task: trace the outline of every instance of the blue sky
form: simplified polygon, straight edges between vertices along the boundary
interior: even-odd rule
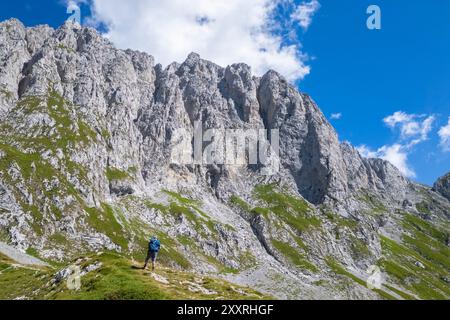
[[[312,95],[325,114],[342,113],[342,119],[331,122],[337,130],[342,140],[348,140],[357,146],[363,144],[376,148],[396,143],[399,135],[382,123],[383,118],[399,110],[412,114],[436,114],[434,128],[429,135],[429,140],[415,146],[410,152],[408,161],[416,173],[416,180],[430,184],[439,176],[450,170],[450,155],[439,148],[438,128],[446,124],[450,111],[450,1],[442,0],[418,1],[395,0],[383,1],[345,0],[347,1],[321,1],[322,6],[314,18],[314,22],[302,37],[303,46],[310,55],[318,58],[311,62],[312,71],[299,85],[300,89]],[[377,3],[380,7],[382,14],[382,30],[368,30],[365,25],[367,15],[364,14],[368,5]]]
[[[281,59],[273,64],[279,68],[298,69],[298,74],[306,73],[305,65],[310,68],[309,74],[296,82],[300,90],[311,95],[338,131],[341,140],[347,140],[356,146],[365,145],[367,150],[381,156],[390,146],[399,145],[406,159],[402,160],[415,175],[413,179],[430,185],[439,176],[450,171],[450,152],[445,152],[440,145],[439,129],[446,126],[450,112],[450,1],[444,0],[414,1],[400,0],[319,0],[320,8],[315,11],[306,29],[299,24],[284,23],[292,18],[292,10],[279,14],[274,22],[283,22],[282,34],[292,34],[295,30],[295,37],[288,38],[286,45],[298,42],[302,57],[287,64]],[[1,3],[0,20],[16,17],[28,26],[46,23],[56,28],[68,17],[63,0],[19,1]],[[121,32],[128,38],[139,30],[126,25],[127,19],[138,19],[132,16],[126,17],[116,15],[106,8],[105,1],[97,0],[98,17],[114,21],[117,26],[110,34],[112,41],[116,39],[120,47],[130,46],[136,49],[147,50],[151,54],[165,56],[165,52],[156,47],[143,46],[144,41],[137,37],[134,42],[121,42]],[[366,9],[371,3],[381,7],[382,30],[369,30],[366,26]],[[418,143],[412,143],[417,136],[404,134],[410,128],[416,127],[417,135],[426,119],[433,119],[431,127]],[[186,50],[201,51],[205,49],[194,41],[189,41],[194,48],[181,47],[167,53],[168,58],[173,56],[178,60],[177,54],[184,55]],[[399,120],[390,126],[382,120],[398,111],[403,111],[403,117],[397,112]],[[83,19],[91,15],[91,9],[85,4],[80,6]],[[205,15],[215,17],[214,8],[201,8]],[[158,29],[154,34],[146,34],[151,44],[160,33]],[[227,57],[217,53],[213,60],[226,61]],[[340,119],[330,119],[333,113],[341,115]],[[312,1],[294,1],[297,6]],[[213,51],[204,50],[203,57]],[[255,6],[262,0],[252,0]],[[128,11],[119,6],[116,11]],[[126,26],[124,30],[119,29],[121,23]],[[170,30],[165,26],[165,30],[170,36]],[[215,29],[205,29],[210,34]],[[169,11],[175,16],[180,13]],[[145,6],[139,9],[145,12]],[[243,21],[237,20],[237,25]]]

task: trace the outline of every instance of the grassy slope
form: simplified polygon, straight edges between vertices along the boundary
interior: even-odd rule
[[[258,206],[253,208],[245,201],[235,196],[231,197],[230,202],[233,207],[240,209],[249,221],[259,217],[267,221],[271,227],[277,228],[276,233],[289,233],[295,242],[290,244],[275,238],[268,239],[268,244],[271,245],[272,249],[280,254],[285,258],[287,262],[291,263],[297,267],[312,272],[318,272],[317,268],[309,261],[307,256],[308,248],[302,240],[301,235],[310,232],[320,230],[321,222],[318,218],[311,213],[311,209],[307,202],[290,194],[285,190],[283,190],[274,184],[260,185],[256,187],[253,194],[253,198],[257,201]]]
[[[450,295],[449,275],[450,267],[450,250],[445,243],[449,237],[448,231],[442,230],[430,223],[414,215],[405,213],[400,222],[405,231],[402,237],[402,242],[398,243],[380,235],[380,240],[383,250],[383,258],[377,263],[388,277],[383,290],[373,290],[381,297],[385,299],[396,299],[390,292],[404,299],[448,299]],[[262,206],[254,208],[245,201],[235,196],[230,199],[231,205],[248,214],[250,219],[256,215],[260,215],[267,219],[271,216],[275,216],[288,225],[295,231],[293,238],[299,245],[288,244],[275,239],[271,239],[273,248],[287,258],[288,262],[301,269],[317,272],[317,268],[308,262],[307,257],[304,252],[308,252],[308,245],[302,242],[300,237],[302,233],[320,230],[321,220],[310,214],[308,205],[302,200],[290,195],[274,185],[261,185],[256,188],[253,196]],[[342,276],[353,282],[366,287],[365,281],[357,277],[347,270],[334,258],[324,257],[324,261],[334,274]],[[323,212],[326,219],[335,225],[338,230],[345,229],[352,234],[358,227],[358,222],[353,220],[340,217],[329,212]],[[351,235],[351,247],[355,257],[367,257],[371,254],[365,243]],[[367,195],[360,200],[368,203],[372,209],[374,214],[388,214],[387,209],[376,199]]]
[[[103,253],[98,255],[92,255],[79,260],[74,264],[79,266],[81,271],[87,270],[86,267],[101,263],[101,267],[82,276],[80,290],[76,291],[67,289],[66,279],[54,284],[53,281],[56,270],[49,268],[30,268],[16,265],[6,257],[0,255],[0,299],[13,299],[18,298],[60,300],[68,299],[85,300],[121,300],[196,299],[263,299],[268,297],[249,289],[236,286],[222,280],[197,275],[161,266],[156,272],[159,277],[166,279],[168,283],[155,280],[150,272],[136,268],[133,262],[122,256],[114,253]]]
[[[405,214],[403,221],[403,225],[405,232],[402,238],[402,243],[397,242],[385,237],[381,237],[381,241],[384,258],[379,261],[380,265],[389,276],[389,280],[397,285],[401,286],[410,292],[422,299],[437,299],[442,300],[450,298],[449,271],[450,273],[450,249],[445,245],[448,237],[448,231],[444,231],[439,229],[428,222],[410,214]]]

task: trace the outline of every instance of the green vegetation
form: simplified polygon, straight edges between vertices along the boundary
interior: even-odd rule
[[[392,286],[385,284],[384,286],[391,291],[395,293],[399,296],[403,298],[405,300],[417,300],[416,297],[413,296]]]
[[[252,209],[250,205],[247,202],[236,196],[232,196],[231,198],[230,196],[230,202],[231,204],[236,206],[242,210],[246,212],[248,212],[252,211]]]
[[[97,133],[92,129],[91,129],[87,123],[79,119],[77,123],[78,125],[79,135],[81,140],[86,144],[90,143],[88,142],[91,141],[96,141],[97,139]],[[82,136],[85,135],[87,136]]]
[[[295,230],[299,232],[305,232],[321,226],[320,220],[316,217],[310,214],[311,210],[307,202],[302,199],[298,198],[287,193],[287,191],[282,191],[274,184],[267,185],[260,185],[255,188],[254,193],[255,198],[266,206],[254,208],[250,211],[254,214],[262,215],[266,217],[270,214],[273,214]],[[249,207],[242,201],[235,197],[232,201],[243,208]]]
[[[68,239],[66,235],[60,232],[57,232],[53,234],[49,237],[50,242],[63,246],[66,250],[69,249],[70,245],[70,241]]]
[[[27,254],[34,257],[39,258],[40,258],[39,255],[38,251],[35,248],[29,247],[26,251]]]
[[[358,284],[362,286],[367,287],[366,281],[363,280],[353,274],[349,272],[343,267],[334,259],[330,257],[329,256],[326,260],[327,265],[330,267],[333,272],[339,275],[342,275],[352,280]],[[373,289],[371,290],[375,292],[378,294],[383,298],[389,300],[396,300],[396,298],[384,291],[380,289]]]
[[[409,233],[403,235],[403,240],[406,246],[412,249],[434,266],[438,266],[448,271],[450,270],[450,248],[448,248],[447,243],[449,239],[449,232],[446,230],[441,230],[431,224],[430,222],[423,220],[416,216],[409,214],[405,214],[403,222],[403,227]]]
[[[424,234],[430,237],[443,244],[449,239],[449,232],[440,230],[432,225],[431,223],[411,214],[404,214],[404,221],[403,225],[405,229],[414,232],[419,232]]]
[[[438,255],[438,259],[432,256],[428,256],[417,250],[416,244],[412,244],[406,241],[406,245],[398,243],[386,237],[381,237],[381,241],[383,252],[385,258],[379,261],[379,264],[390,277],[391,280],[422,299],[447,299],[450,294],[450,285],[443,280],[448,275],[449,265],[445,266],[442,265],[442,257]],[[412,239],[408,235],[407,240]]]
[[[306,201],[289,193],[275,184],[268,184],[266,185],[259,185],[255,187],[253,194],[254,199],[259,202],[259,206],[253,207],[241,198],[233,195],[230,199],[230,204],[240,210],[245,214],[247,219],[251,219],[257,216],[261,216],[268,221],[270,221],[272,226],[280,230],[284,229],[289,233],[297,245],[298,248],[286,243],[273,239],[270,240],[273,247],[279,252],[290,262],[297,267],[308,270],[312,272],[317,272],[317,267],[308,261],[305,254],[300,253],[299,250],[308,251],[308,247],[299,236],[303,233],[320,230],[321,222],[319,218],[313,215],[311,209]],[[291,229],[286,229],[287,225]]]
[[[33,181],[27,185],[32,185],[35,192],[46,189],[41,186],[45,179],[49,180],[56,177],[63,185],[58,188],[64,190],[71,194],[76,193],[65,177],[42,158],[43,153],[50,151],[55,155],[58,149],[63,151],[64,156],[61,160],[61,165],[66,167],[68,172],[78,175],[82,180],[86,180],[86,173],[80,165],[71,161],[67,155],[78,142],[85,145],[96,138],[95,133],[86,123],[72,115],[67,107],[67,102],[54,91],[50,91],[46,97],[32,96],[23,98],[11,112],[11,117],[18,123],[25,122],[24,117],[34,112],[47,113],[55,122],[53,129],[41,127],[37,129],[31,128],[25,132],[20,132],[6,121],[0,126],[0,148],[7,156],[1,160],[0,169],[7,169],[15,163],[20,167],[21,173],[24,178]],[[40,130],[39,134],[31,134],[34,130]],[[53,193],[45,195],[52,197]]]
[[[166,190],[163,190],[163,192],[171,197],[180,203],[186,205],[194,206],[198,206],[201,204],[200,201],[187,198],[178,193]]]
[[[187,198],[175,192],[164,190],[163,192],[171,198],[171,201],[169,205],[158,204],[149,202],[146,202],[147,207],[153,209],[157,210],[164,214],[171,215],[178,219],[185,217],[193,226],[198,233],[206,237],[216,237],[216,227],[217,221],[213,221],[208,215],[199,208],[201,202],[197,200]],[[209,234],[204,233],[208,230]]]
[[[246,251],[240,254],[239,261],[241,265],[240,269],[243,270],[249,269],[253,267],[257,264],[257,261],[255,257],[252,253],[251,251]]]
[[[65,176],[46,161],[42,159],[41,154],[36,152],[28,153],[24,151],[20,151],[14,146],[2,143],[0,138],[0,150],[4,154],[0,161],[0,169],[3,173],[3,179],[12,187],[12,191],[16,199],[24,211],[30,213],[34,221],[30,221],[36,233],[40,235],[41,229],[40,225],[46,213],[51,213],[55,219],[61,219],[64,215],[55,205],[45,206],[45,199],[51,199],[55,196],[63,193],[68,194],[75,195],[76,192]],[[27,183],[27,191],[35,195],[33,204],[29,204],[23,196],[23,193],[16,187],[15,178],[9,174],[9,169],[14,166],[19,169],[22,177]],[[45,187],[44,184],[56,179],[59,183],[53,188]]]
[[[0,88],[0,94],[4,96],[8,99],[11,99],[13,97],[13,93],[4,89]]]
[[[128,250],[128,242],[130,241],[129,234],[123,225],[118,221],[116,213],[113,208],[106,204],[102,204],[100,208],[85,208],[89,215],[87,220],[89,225],[99,232],[104,234],[110,238],[113,242],[119,246],[124,250]]]
[[[432,263],[443,267],[448,269],[450,265],[450,249],[435,240],[428,237],[424,236],[419,233],[414,236],[416,237],[404,236],[403,239],[406,244],[417,252],[423,257]]]
[[[339,227],[343,228],[347,228],[351,230],[354,230],[358,228],[358,221],[355,220],[351,218],[346,218],[341,216],[337,214],[335,214],[329,211],[322,211],[328,220],[332,222]]]
[[[110,137],[111,137],[109,132],[108,129],[105,128],[101,130],[101,136],[106,140],[110,139]]]
[[[19,167],[24,178],[29,180],[34,174],[39,180],[50,179],[56,175],[56,171],[50,165],[43,161],[41,161],[40,155],[36,153],[31,154],[20,151],[14,147],[6,144],[0,143],[0,150],[3,151],[4,155],[0,160],[0,169],[2,169],[6,172],[9,167],[12,163],[16,163]]]
[[[88,145],[90,141],[96,139],[96,133],[88,125],[71,113],[67,107],[68,103],[55,91],[50,91],[47,101],[48,113],[55,121],[58,134],[57,137],[56,145],[64,150],[65,150],[69,147],[75,146],[77,143],[81,143],[85,145]],[[74,123],[78,124],[78,132],[75,128]]]
[[[81,286],[79,290],[68,290],[65,279],[54,286],[50,285],[56,271],[49,268],[28,268],[16,266],[12,266],[12,261],[0,255],[0,299],[12,299],[16,298],[58,300],[72,299],[79,300],[123,300],[206,299],[261,299],[270,298],[248,288],[235,286],[225,281],[213,278],[200,276],[190,273],[182,272],[165,267],[159,267],[156,273],[159,278],[152,277],[150,272],[138,269],[131,261],[121,255],[114,253],[105,253],[83,257],[82,263],[78,265],[82,271],[88,266],[96,264],[98,268],[81,277]]]
[[[275,184],[271,184],[267,185],[260,185],[255,187],[255,194],[256,198],[263,201],[272,206],[276,208],[280,207],[286,209],[291,209],[298,213],[305,214],[309,212],[310,208],[307,203],[307,202],[301,199],[286,193],[282,193],[280,189],[277,192],[277,188]]]
[[[108,167],[106,170],[105,174],[107,178],[110,182],[115,180],[117,181],[130,179],[131,178],[128,172],[123,171],[116,168],[112,168]]]
[[[195,246],[194,242],[191,237],[181,235],[177,237],[177,241],[184,246],[189,248]]]
[[[300,268],[308,270],[312,272],[316,272],[318,271],[316,267],[306,259],[304,255],[300,254],[297,249],[286,243],[279,241],[276,240],[272,240],[272,243],[275,248],[281,253],[292,263],[296,266]]]
[[[147,200],[146,204],[148,208],[157,210],[164,214],[171,215],[178,219],[184,217],[193,224],[195,230],[201,234],[205,235],[204,232],[203,226],[206,221],[201,217],[196,215],[192,208],[180,205],[175,202],[171,202],[168,206],[161,204],[152,203]],[[161,252],[161,258],[167,260],[167,262],[172,261],[182,268],[187,269],[191,268],[191,263],[175,249],[179,245],[173,239],[160,232],[154,231],[162,241],[164,245]],[[178,238],[180,244],[187,246],[195,250],[195,243],[188,238],[183,237]]]
[[[304,200],[288,194],[287,191],[283,192],[277,188],[273,183],[269,185],[260,185],[255,188],[254,194],[256,198],[265,204],[267,209],[274,214],[291,227],[299,232],[305,232],[320,226],[321,224],[319,219],[309,214],[310,208]]]
[[[1,226],[0,227],[0,241],[8,243],[10,238],[9,233],[6,228],[7,227]],[[0,207],[0,215],[8,211],[5,210],[2,210]]]
[[[97,136],[96,132],[82,119],[73,112],[73,107],[66,101],[54,90],[50,90],[46,96],[30,96],[22,98],[11,111],[10,118],[14,119],[14,123],[5,122],[1,127],[0,136],[12,138],[11,142],[20,143],[26,148],[33,147],[37,153],[49,150],[54,151],[59,148],[67,153],[78,144],[87,145],[92,141],[96,140]],[[26,122],[25,118],[33,113],[43,113],[48,115],[54,122],[53,128],[40,126],[29,128],[30,132],[19,133],[13,127],[15,123]],[[39,130],[39,134],[30,135],[34,130]]]
[[[177,250],[178,243],[171,238],[158,230],[152,229],[137,218],[132,219],[128,221],[120,208],[114,208],[102,202],[101,208],[84,208],[89,214],[87,218],[87,223],[97,231],[107,236],[117,245],[122,249],[122,253],[126,256],[141,260],[145,260],[146,251],[149,235],[157,235],[164,245],[163,245],[159,256],[159,260],[166,265],[173,267],[179,267],[183,269],[190,269],[192,264],[181,254]]]
[[[188,247],[190,252],[194,252],[198,257],[201,257],[211,265],[216,267],[219,273],[236,273],[237,270],[227,267],[221,262],[213,256],[207,255],[198,247],[196,243],[192,238],[185,236],[178,236],[177,239],[178,243],[186,247]],[[186,260],[186,265],[183,269],[188,269],[192,267],[190,262]],[[168,240],[173,242],[172,245],[177,245],[170,239]]]
[[[235,231],[233,227],[219,222],[212,219],[198,207],[202,204],[199,200],[186,197],[176,192],[165,190],[163,192],[170,197],[170,201],[168,205],[146,201],[145,204],[148,208],[156,210],[165,215],[171,216],[177,220],[186,219],[197,233],[204,238],[217,240],[218,228],[223,228],[232,232]],[[195,242],[190,238],[179,236],[177,239],[178,244],[189,248],[205,258],[207,262],[217,267],[220,273],[236,273],[237,270],[228,267],[213,257],[204,255]],[[249,267],[254,264],[254,256],[251,260],[252,255],[240,256],[240,262],[243,267]],[[163,242],[169,241],[171,247],[175,248],[177,244],[173,239],[167,239]],[[183,266],[186,270],[191,267],[187,260]],[[176,250],[170,253],[175,254]],[[178,257],[182,258],[183,256]]]
[[[128,172],[132,175],[134,175],[138,172],[138,168],[137,168],[133,166],[128,168]]]
[[[60,43],[61,44],[58,44],[57,48],[67,51],[71,53],[76,53],[76,51],[75,50],[64,45]]]
[[[418,203],[415,205],[417,210],[421,213],[428,216],[429,215],[431,214],[431,211],[426,202],[422,201],[423,202]]]
[[[191,223],[193,227],[196,231],[204,236],[209,236],[204,232],[208,229],[211,233],[211,236],[214,236],[215,230],[214,222],[205,215],[200,213],[201,211],[197,210],[198,208],[194,206],[184,205],[173,201],[168,205],[153,203],[147,201],[146,203],[147,207],[153,209],[157,210],[166,215],[170,215],[177,219],[185,218]]]
[[[177,249],[178,245],[175,240],[163,233],[159,231],[154,230],[152,234],[156,234],[162,243],[161,251],[160,251],[158,259],[165,265],[172,266],[172,267],[177,266],[183,269],[188,270],[192,268],[192,264],[185,258],[185,256],[178,252]],[[145,259],[144,255],[142,255],[142,259]],[[148,246],[146,242],[145,247]]]
[[[79,212],[85,209],[85,205],[72,181],[75,177],[81,183],[88,184],[87,173],[81,164],[76,163],[71,160],[72,151],[79,147],[85,147],[90,143],[96,140],[98,134],[74,111],[76,107],[67,102],[54,90],[49,89],[47,94],[42,96],[30,96],[22,98],[10,112],[7,118],[0,125],[0,151],[3,155],[0,159],[0,170],[2,174],[2,178],[10,187],[15,198],[24,211],[32,217],[27,220],[36,236],[41,236],[46,222],[64,219],[65,214]],[[46,114],[53,122],[49,122],[48,126],[38,125],[23,129],[19,125],[27,123],[33,114]],[[60,233],[49,236],[50,245],[67,248],[68,244],[64,234]],[[103,214],[96,215],[91,220],[98,229],[102,230],[106,223],[100,229],[101,221],[110,221],[107,210],[101,210]],[[125,245],[116,224],[112,221],[109,234],[121,246]],[[56,205],[54,198],[63,199],[70,195],[74,201],[62,208]],[[18,188],[18,179],[23,179],[26,186],[26,190],[32,197],[32,203],[25,197],[23,191]],[[19,169],[20,175],[15,174],[11,169]],[[52,161],[46,159],[50,154]],[[67,176],[64,172],[69,173],[71,177]]]
[[[36,96],[38,95],[34,96],[26,96],[21,99],[18,103],[16,107],[13,111],[21,111],[26,115],[28,115],[35,111],[41,112],[45,112],[46,108],[45,103],[44,105],[45,99],[47,97],[41,96]]]
[[[241,253],[238,259],[240,266],[239,271],[238,269],[234,269],[224,265],[225,264],[214,257],[204,254],[193,239],[189,237],[185,236],[178,236],[177,241],[184,246],[189,248],[189,250],[194,252],[205,259],[209,264],[215,266],[219,273],[230,273],[235,274],[241,271],[249,269],[256,265],[256,259],[250,251],[246,251]]]
[[[34,291],[44,287],[51,279],[51,275],[48,269],[29,267],[22,267],[18,266],[8,258],[0,254],[0,300],[11,300],[20,297],[33,295]]]
[[[352,255],[355,259],[359,259],[368,257],[371,254],[369,249],[366,243],[362,240],[354,236],[350,236],[350,239],[351,243],[350,247],[352,251]]]
[[[370,194],[366,191],[364,191],[362,195],[358,199],[366,203],[371,209],[373,213],[377,215],[386,213],[388,211],[384,204],[380,201],[374,196]]]

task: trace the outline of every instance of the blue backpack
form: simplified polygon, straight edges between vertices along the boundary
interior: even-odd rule
[[[157,239],[151,239],[149,243],[149,247],[150,251],[157,252],[159,251],[160,247],[160,241]]]

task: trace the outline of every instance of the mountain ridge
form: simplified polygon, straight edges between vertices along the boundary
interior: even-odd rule
[[[389,275],[395,285],[420,298],[450,296],[444,275],[447,269],[449,201],[432,190],[409,181],[392,164],[380,159],[365,159],[348,143],[341,143],[334,129],[311,98],[299,92],[274,70],[255,78],[246,64],[235,64],[222,68],[192,52],[184,63],[172,63],[164,69],[148,54],[130,50],[119,50],[94,30],[67,22],[56,30],[44,25],[27,29],[16,19],[0,23],[0,59],[3,63],[0,73],[0,119],[2,123],[0,134],[0,239],[20,249],[35,252],[46,259],[61,261],[79,253],[108,249],[134,255],[145,247],[145,237],[156,232],[168,245],[162,261],[175,268],[193,269],[199,272],[234,271],[224,276],[282,298],[377,298],[381,295],[361,285],[363,275],[370,266],[379,265],[390,271],[394,262],[409,260],[398,253],[393,243],[421,253],[407,270],[421,285],[412,285],[394,273]],[[214,164],[204,165],[182,165],[170,163],[171,154],[178,142],[176,133],[181,127],[186,134],[192,134],[194,121],[202,120],[203,129],[277,129],[280,133],[280,171],[272,176],[261,175],[261,167]],[[414,263],[418,261],[425,266],[428,262],[433,285],[425,290],[422,283],[430,280],[419,274]],[[427,245],[442,253],[432,257],[416,240],[430,240]],[[346,289],[339,293],[332,281],[344,281]],[[284,279],[275,282],[267,274]],[[342,266],[353,272],[349,278]],[[396,258],[385,262],[386,254]],[[323,280],[329,285],[316,285]]]

